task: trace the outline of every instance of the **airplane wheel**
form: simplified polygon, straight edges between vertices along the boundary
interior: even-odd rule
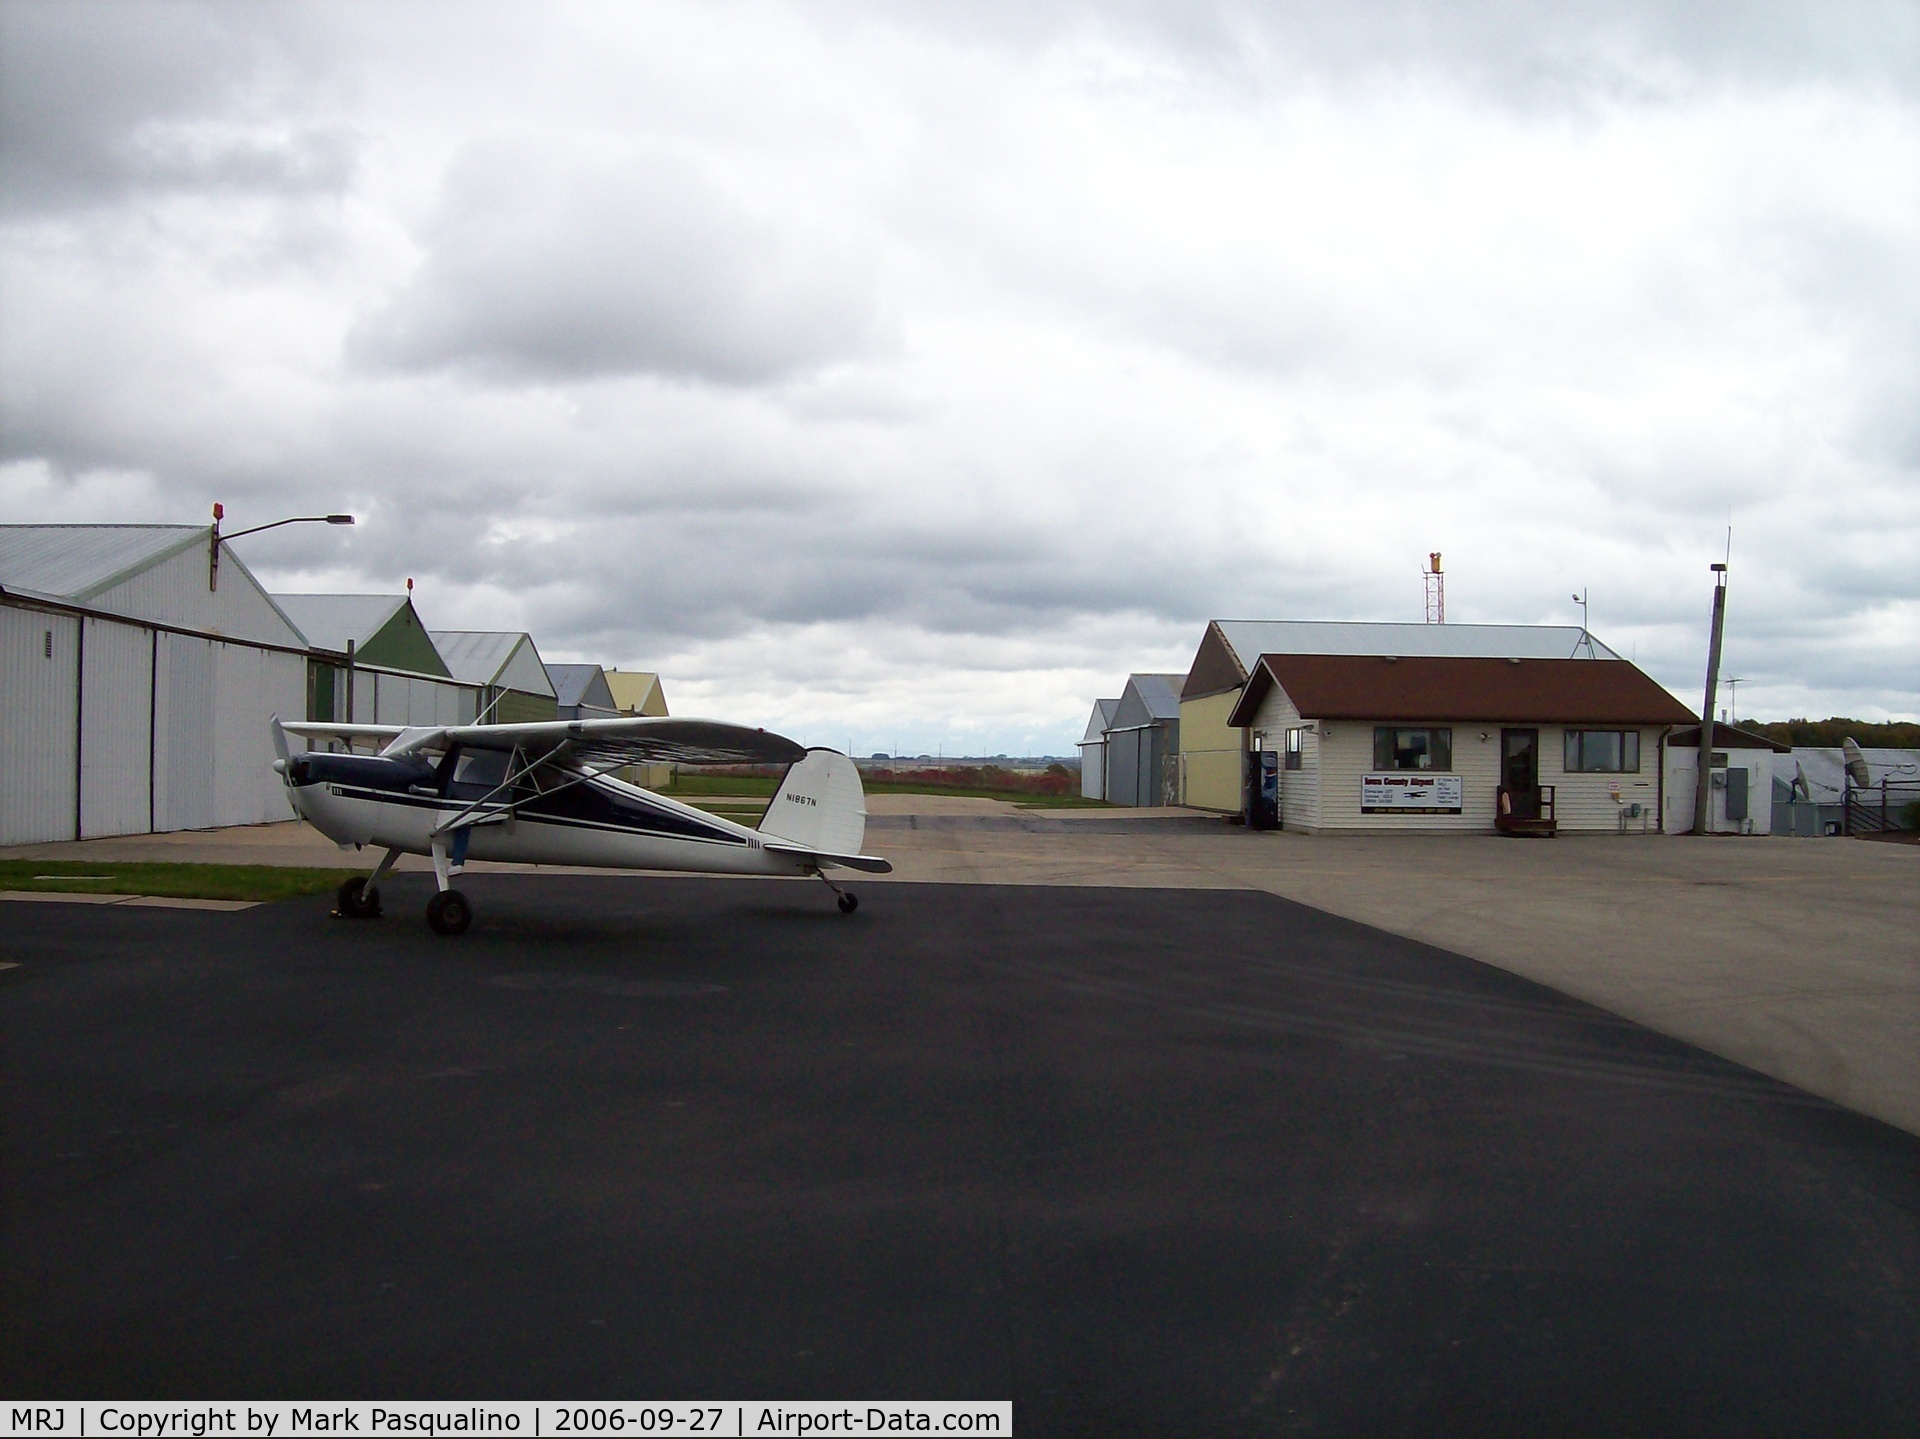
[[[427,904],[427,917],[429,925],[436,933],[452,936],[465,932],[470,925],[472,914],[470,903],[458,891],[449,889],[435,894]]]
[[[349,918],[361,919],[378,917],[382,914],[378,886],[368,886],[362,878],[355,877],[347,880],[338,888],[336,899],[339,912]]]
[[[858,906],[858,900],[856,895],[850,891],[840,893],[837,901],[840,912],[848,914],[854,913]]]

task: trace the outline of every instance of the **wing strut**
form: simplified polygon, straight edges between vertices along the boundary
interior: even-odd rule
[[[509,762],[510,773],[500,784],[432,832],[440,836],[484,823],[499,823],[514,818],[526,800],[509,800],[502,806],[481,814],[476,813],[505,791],[565,758],[569,752],[569,746],[563,744],[516,770],[511,770],[512,758]],[[545,798],[624,767],[627,762],[623,760],[596,770],[585,766],[571,779],[550,789],[543,789],[528,798]],[[523,751],[516,746],[512,756],[517,759]]]

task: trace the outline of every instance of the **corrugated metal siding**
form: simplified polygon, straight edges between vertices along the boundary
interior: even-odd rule
[[[76,741],[75,704],[79,635],[78,620],[7,605],[0,607],[0,844],[45,842],[73,838],[75,817]],[[52,654],[46,654],[50,634]]]
[[[1106,746],[1104,741],[1083,743],[1079,746],[1082,762],[1082,798],[1100,800],[1105,798]]]
[[[1137,806],[1141,804],[1139,785],[1142,751],[1148,747],[1143,743],[1144,730],[1109,731],[1106,749],[1106,797],[1109,803],[1125,806]]]
[[[154,631],[133,625],[86,619],[82,693],[82,777],[81,836],[88,838],[148,832],[151,818],[150,758]]]
[[[160,639],[161,667],[156,682],[162,705],[156,720],[156,753],[161,769],[155,777],[155,828],[163,831],[212,827],[217,815],[214,782],[214,663],[212,642],[184,636],[163,634]]]
[[[557,717],[557,707],[553,698],[525,693],[516,690],[509,690],[503,693],[488,720],[492,723],[526,723],[554,721]]]
[[[210,593],[207,587],[207,546],[197,544],[86,601],[89,606],[154,622],[276,644],[303,648],[306,640],[292,627],[243,565],[237,562],[231,548],[222,548],[219,589]]]
[[[1238,691],[1181,701],[1179,736],[1183,804],[1222,811],[1237,811],[1243,804],[1242,732],[1225,724],[1238,698]]]
[[[553,697],[553,689],[550,679],[530,637],[523,637],[511,658],[494,679],[495,684],[531,695]]]
[[[280,654],[247,646],[220,644],[214,650],[215,705],[218,729],[215,792],[215,823],[222,825],[253,824],[293,818],[282,780],[271,768],[275,758],[269,720],[277,713],[284,718],[298,713],[304,702],[304,661],[301,656]]]

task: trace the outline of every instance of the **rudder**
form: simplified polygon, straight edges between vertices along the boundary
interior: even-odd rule
[[[864,792],[857,768],[846,755],[827,749],[810,749],[805,758],[790,767],[758,829],[761,834],[818,854],[855,856],[861,854],[866,817]]]

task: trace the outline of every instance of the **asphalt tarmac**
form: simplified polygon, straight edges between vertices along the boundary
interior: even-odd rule
[[[475,929],[450,941],[424,927],[425,877],[390,883],[382,922],[335,921],[318,899],[229,914],[0,904],[0,1065],[4,1088],[2,1391],[11,1398],[1012,1398],[1019,1434],[1896,1434],[1920,1430],[1920,1141],[1499,970],[1260,893],[875,885],[851,918],[815,883],[490,875],[474,881]]]

